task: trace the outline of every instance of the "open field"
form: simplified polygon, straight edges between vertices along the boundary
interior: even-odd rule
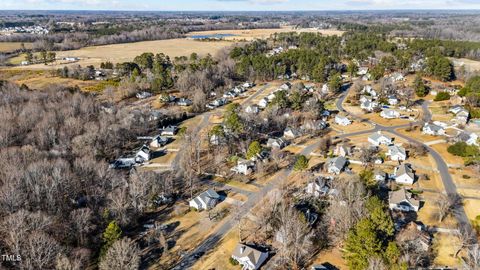
[[[300,33],[304,32],[315,33],[320,33],[323,35],[343,35],[344,31],[330,29],[320,30],[322,29],[311,28],[295,29],[291,27],[283,27],[279,29],[258,29],[236,30],[217,30],[211,31],[191,32],[186,36],[203,35],[228,34],[235,35],[233,36],[228,36],[223,39],[233,41],[239,41],[244,40],[248,41],[256,39],[264,39],[269,37],[275,33],[296,32]]]
[[[478,61],[462,58],[449,58],[453,63],[455,68],[459,68],[462,66],[464,66],[466,70],[471,72],[476,71],[480,71],[480,61]]]
[[[9,52],[21,49],[21,46],[22,42],[0,42],[0,52]],[[32,47],[32,44],[30,43],[24,43],[25,47],[26,48],[28,49]]]
[[[81,49],[68,51],[60,51],[56,52],[58,60],[67,57],[76,57],[81,59],[79,61],[73,62],[58,61],[48,66],[49,67],[59,68],[65,66],[79,65],[84,66],[90,65],[99,66],[101,62],[109,61],[113,63],[117,63],[131,61],[137,56],[145,52],[159,53],[163,53],[171,57],[184,56],[188,56],[195,51],[200,55],[213,54],[217,53],[220,49],[230,46],[235,43],[227,41],[217,41],[211,42],[199,41],[188,39],[172,39],[168,40],[148,41],[140,42],[86,47]],[[16,67],[22,69],[45,69],[47,66],[40,64],[18,67]]]
[[[51,75],[50,71],[46,70],[20,70],[4,69],[0,69],[0,79],[8,80],[16,83],[20,85],[24,84],[33,89],[38,89],[43,88],[47,86],[56,84],[61,85],[67,87],[72,87],[77,86],[81,89],[87,91],[90,89],[94,89],[100,82],[95,80],[85,81],[68,78],[62,78],[55,76]]]

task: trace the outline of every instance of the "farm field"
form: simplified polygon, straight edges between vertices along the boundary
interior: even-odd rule
[[[69,62],[59,61],[47,66],[39,64],[17,67],[19,69],[31,69],[60,68],[64,66],[68,66],[79,65],[84,66],[93,65],[98,67],[101,62],[109,61],[113,63],[132,61],[133,58],[145,52],[160,53],[164,53],[172,58],[180,56],[188,56],[194,52],[200,55],[212,54],[213,55],[223,48],[230,46],[234,42],[226,41],[216,41],[210,42],[185,39],[172,39],[168,40],[148,41],[140,42],[86,47],[81,49],[68,51],[56,51],[57,59],[61,59],[67,57],[76,57],[81,59],[75,62]]]
[[[256,39],[264,39],[275,33],[296,32],[300,33],[305,32],[316,33],[320,33],[323,35],[343,35],[344,31],[329,29],[322,30],[314,28],[295,29],[289,26],[287,27],[283,27],[279,29],[266,29],[228,30],[220,30],[208,31],[192,32],[187,35],[187,37],[198,35],[208,35],[223,34],[234,35],[224,37],[224,40],[236,41],[240,41],[244,40],[248,41]]]
[[[21,48],[21,46],[22,42],[0,42],[0,52],[9,52],[14,51]],[[25,47],[26,48],[28,49],[32,47],[32,44],[30,43],[24,43]]]

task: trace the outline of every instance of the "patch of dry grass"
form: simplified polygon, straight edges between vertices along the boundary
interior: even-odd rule
[[[0,42],[0,52],[9,52],[21,49],[21,46],[22,42]],[[24,43],[25,47],[26,48],[28,49],[32,47],[32,43]]]

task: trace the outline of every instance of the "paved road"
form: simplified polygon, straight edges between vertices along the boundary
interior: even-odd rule
[[[179,270],[191,268],[197,260],[209,251],[217,246],[218,242],[236,225],[235,219],[229,219],[223,224],[196,248],[185,256],[173,269]],[[246,216],[252,208],[256,205],[270,192],[278,186],[293,173],[293,168],[288,168],[279,172],[275,178],[257,192],[252,192],[247,196],[247,200],[238,211],[240,211],[235,215],[242,218]],[[394,126],[385,126],[379,125],[361,117],[348,113],[343,107],[343,103],[351,88],[342,94],[336,103],[337,108],[341,111],[360,121],[365,121],[373,125],[373,129],[338,135],[339,138],[345,138],[375,132],[381,130],[389,132],[405,139],[408,141],[423,144],[423,143],[401,134],[395,131],[395,129],[408,127],[410,124]],[[431,148],[425,145],[432,155],[436,162],[441,175],[447,194],[457,194],[456,187],[448,171],[448,167],[440,155]],[[459,206],[455,216],[459,222],[470,226],[464,210],[463,206]],[[319,145],[319,140],[303,148],[300,154],[305,155],[310,155]],[[428,103],[425,102],[421,105],[424,112],[424,119],[430,122],[431,116],[428,107]],[[250,102],[254,98],[266,89],[268,84],[247,99],[244,103]]]
[[[441,177],[445,190],[445,194],[457,196],[458,195],[457,188],[448,170],[448,165],[441,156],[441,155],[428,145],[411,137],[402,134],[397,132],[396,129],[408,127],[410,124],[394,126],[383,126],[367,120],[368,123],[376,125],[372,131],[384,130],[404,139],[409,142],[420,144],[426,147],[435,161],[436,165]],[[473,230],[464,209],[463,205],[460,205],[455,208],[454,215],[460,225],[467,226],[468,230]],[[336,104],[338,109],[343,112],[358,120],[362,120],[363,118],[349,113],[343,108],[343,103],[351,88],[351,86],[338,100]],[[418,124],[423,121],[428,122],[432,120],[432,115],[428,107],[429,103],[428,101],[423,101],[421,107],[423,111],[423,119],[413,123]],[[344,135],[352,136],[351,134]]]

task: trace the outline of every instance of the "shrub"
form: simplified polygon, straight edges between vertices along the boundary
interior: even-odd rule
[[[446,92],[439,92],[434,99],[434,101],[440,101],[449,100],[450,98],[450,94]]]
[[[296,161],[294,165],[294,170],[297,171],[303,171],[307,169],[308,168],[308,164],[309,160],[303,155],[299,155],[301,156],[298,156]]]
[[[235,266],[240,264],[239,263],[239,262],[233,258],[231,256],[229,259],[230,264]]]

